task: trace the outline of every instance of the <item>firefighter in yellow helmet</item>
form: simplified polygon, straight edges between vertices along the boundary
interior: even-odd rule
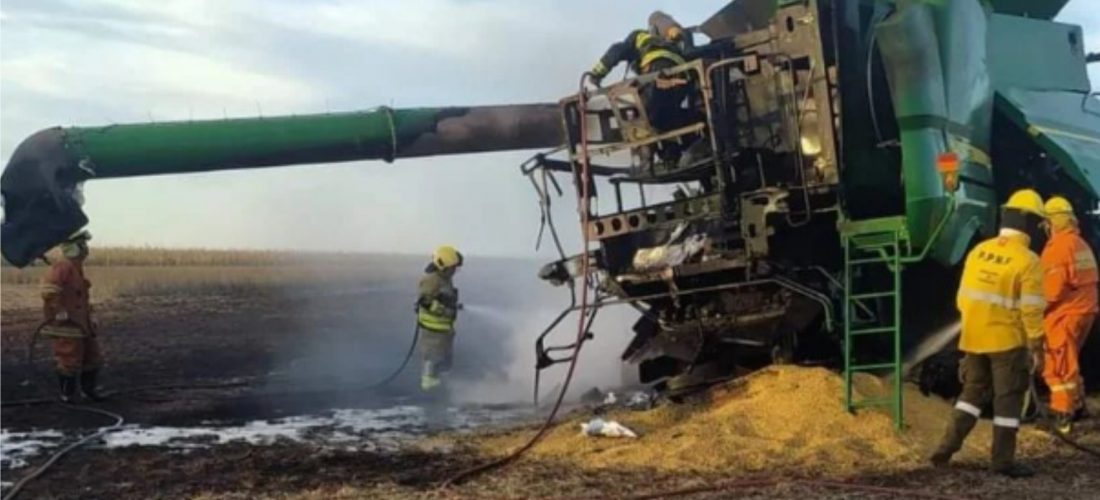
[[[998,236],[980,243],[967,256],[957,297],[957,306],[962,318],[962,330],[958,349],[965,354],[959,365],[963,388],[954,408],[953,417],[939,446],[930,459],[934,466],[945,466],[959,449],[979,418],[983,407],[992,399],[993,419],[992,471],[1010,477],[1028,477],[1034,474],[1031,469],[1015,461],[1016,437],[1025,396],[1031,374],[1041,365],[1043,353],[1043,313],[1046,303],[1043,297],[1040,258],[1029,247],[1033,238],[1037,240],[1046,222],[1043,200],[1034,190],[1021,190],[1013,194],[1002,208],[1000,232]]]
[[[1047,201],[1045,209],[1050,222],[1051,235],[1041,254],[1043,273],[1043,292],[1048,303],[1044,320],[1047,353],[1044,364],[1043,377],[1051,392],[1050,407],[1055,419],[1055,429],[1064,434],[1071,432],[1075,412],[1083,409],[1084,389],[1078,362],[1080,351],[1094,322],[1098,309],[1098,273],[1095,255],[1080,234],[1072,205],[1065,198],[1056,196]]]
[[[649,29],[632,30],[624,40],[612,44],[590,70],[592,81],[597,86],[619,62],[626,62],[634,73],[638,75],[664,70],[686,63],[683,41],[689,37],[674,19],[658,10],[649,17]],[[649,123],[658,135],[687,125],[693,120],[693,112],[681,106],[691,91],[691,83],[682,73],[642,86],[639,91]],[[681,146],[675,141],[662,141],[658,146],[658,154],[663,160],[672,161],[680,158]],[[643,164],[649,164],[651,154],[647,148],[642,157]]]
[[[425,276],[420,280],[417,305],[417,323],[422,332],[420,343],[423,360],[421,380],[421,389],[427,391],[433,389],[441,384],[441,376],[451,368],[454,336],[454,325],[458,311],[462,309],[457,290],[452,282],[454,274],[463,263],[463,255],[452,246],[441,246],[435,250],[431,262],[425,270]]]

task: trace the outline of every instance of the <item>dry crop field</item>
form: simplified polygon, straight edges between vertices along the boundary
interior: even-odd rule
[[[422,258],[407,256],[370,255],[346,253],[301,253],[297,252],[109,247],[93,249],[86,263],[86,274],[93,283],[92,297],[94,301],[108,301],[127,295],[225,290],[257,290],[290,286],[340,286],[366,282],[390,281],[406,274],[409,267],[415,268]],[[37,306],[38,287],[49,266],[43,262],[36,263],[20,270],[4,263],[0,271],[4,311]],[[57,258],[56,251],[46,255],[51,260]],[[394,266],[394,262],[408,263],[406,266]]]

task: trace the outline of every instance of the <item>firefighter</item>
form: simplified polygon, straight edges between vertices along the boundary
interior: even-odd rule
[[[1064,434],[1071,432],[1074,413],[1083,408],[1084,388],[1078,365],[1079,353],[1092,326],[1098,310],[1097,299],[1098,273],[1095,255],[1080,235],[1072,205],[1065,198],[1055,196],[1044,205],[1050,224],[1050,238],[1042,252],[1041,261],[1044,270],[1043,291],[1048,304],[1044,320],[1044,328],[1046,335],[1046,354],[1043,377],[1051,392],[1050,407],[1055,420],[1055,429]]]
[[[980,417],[982,409],[992,398],[993,415],[992,471],[1013,478],[1028,477],[1034,474],[1031,469],[1015,461],[1016,438],[1026,391],[1031,375],[1043,361],[1043,313],[1046,303],[1043,297],[1040,258],[1029,247],[1033,239],[1038,239],[1045,224],[1044,200],[1033,190],[1021,190],[1013,194],[1002,208],[1000,232],[998,236],[982,242],[967,255],[956,302],[963,321],[958,349],[965,354],[959,365],[963,389],[954,407],[952,419],[938,448],[931,457],[933,466],[944,467],[958,450]]]
[[[627,62],[631,70],[639,75],[675,67],[686,62],[679,43],[670,40],[679,40],[683,36],[683,30],[670,17],[656,11],[650,18],[650,30],[635,30],[630,32],[624,40],[611,45],[590,71],[593,83],[598,86],[604,77],[620,62]],[[690,90],[688,75],[677,75],[659,79],[656,83],[644,85],[639,91],[649,123],[658,134],[686,126],[691,118],[688,110],[683,109],[682,104]],[[680,155],[680,146],[673,141],[665,141],[660,144],[658,153],[662,159],[669,161],[677,159]],[[648,154],[643,153],[643,164],[648,163]]]
[[[96,388],[101,359],[97,337],[97,326],[91,316],[92,311],[89,300],[89,290],[92,284],[84,277],[84,262],[88,254],[89,233],[81,230],[59,245],[63,257],[52,265],[44,281],[42,290],[44,323],[40,333],[51,339],[59,385],[59,398],[64,402],[74,401],[78,388],[87,400],[98,401],[102,399],[97,392]]]
[[[458,291],[453,284],[453,276],[463,264],[463,256],[452,246],[441,246],[435,251],[431,262],[425,270],[425,275],[419,283],[419,297],[417,303],[417,318],[418,326],[423,332],[421,338],[421,350],[423,361],[421,380],[421,389],[428,392],[441,384],[441,376],[451,368],[454,336],[454,325],[458,311],[462,309],[462,304],[458,300]]]

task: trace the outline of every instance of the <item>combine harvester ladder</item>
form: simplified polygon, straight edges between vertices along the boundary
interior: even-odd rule
[[[849,412],[868,407],[890,407],[896,428],[900,430],[903,426],[902,371],[901,338],[902,271],[909,244],[904,217],[888,217],[861,221],[845,221],[840,226],[845,256],[844,339],[844,367],[845,405]],[[886,396],[856,400],[853,396],[853,378],[857,372],[881,372],[892,369],[891,391]],[[854,359],[856,341],[866,337],[879,338],[884,335],[891,336],[892,354],[888,360]],[[865,311],[878,310],[872,318],[860,317],[855,308]]]

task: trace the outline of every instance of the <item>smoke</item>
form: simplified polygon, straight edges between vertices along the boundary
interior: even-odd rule
[[[424,259],[419,257],[371,255],[360,268],[342,270],[341,281],[334,282],[328,271],[317,269],[315,285],[280,290],[285,307],[277,312],[271,328],[292,330],[292,335],[281,335],[277,351],[272,355],[273,391],[309,393],[314,405],[367,407],[392,404],[395,397],[419,397],[420,354],[418,350],[400,376],[382,390],[370,387],[396,370],[408,351],[415,325],[414,305],[417,283],[423,275]],[[450,400],[455,403],[526,403],[532,400],[535,359],[535,339],[568,304],[568,291],[550,286],[536,277],[539,261],[470,256],[454,279],[464,306],[456,324],[453,368],[447,377]],[[585,344],[570,393],[574,396],[594,386],[620,386],[622,374],[620,355],[632,336],[631,327],[638,313],[619,305],[600,312],[593,327],[595,339]],[[577,315],[570,315],[547,339],[549,345],[570,344],[577,333]],[[542,393],[549,393],[566,372],[564,363],[543,371]]]
[[[467,306],[467,311],[502,325],[508,331],[498,371],[485,373],[478,377],[458,379],[452,387],[452,397],[455,401],[471,403],[511,403],[532,401],[535,378],[535,342],[538,336],[561,311],[542,304],[532,304],[531,307],[510,310],[486,305]],[[623,366],[619,356],[631,338],[631,327],[639,314],[625,307],[613,307],[600,312],[592,328],[595,337],[584,344],[567,397],[574,398],[593,387],[604,389],[622,385]],[[541,375],[540,401],[555,398],[568,369],[568,362],[563,362],[544,369]],[[547,339],[547,346],[570,344],[575,339],[578,329],[578,317],[575,312],[561,322]],[[571,351],[559,351],[552,354],[555,359],[570,356]]]

